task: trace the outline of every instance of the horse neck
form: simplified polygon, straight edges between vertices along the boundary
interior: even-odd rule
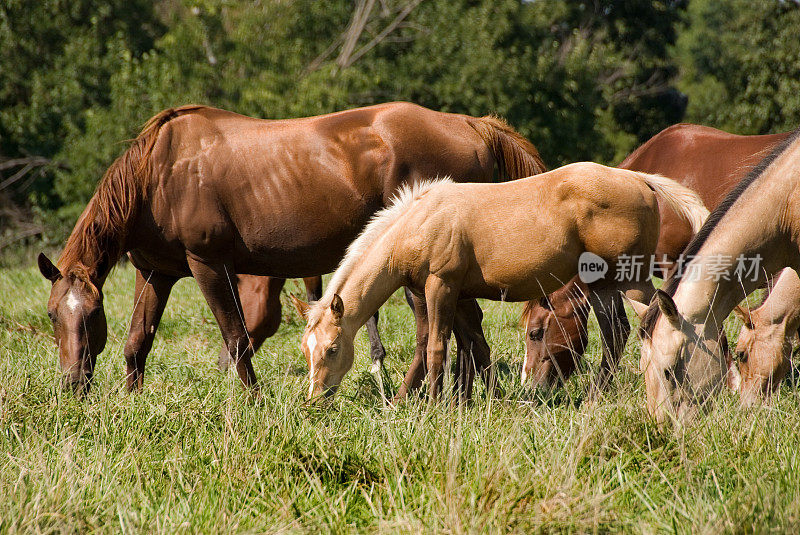
[[[342,322],[343,327],[351,332],[353,336],[393,293],[403,285],[402,277],[400,273],[389,265],[390,255],[385,251],[379,250],[387,248],[377,243],[378,247],[371,247],[336,292],[340,295],[345,305],[345,310]]]
[[[800,322],[800,278],[793,269],[787,268],[781,273],[772,290],[763,304],[759,307],[758,312],[763,321],[773,325],[785,321],[787,332],[796,331]]]
[[[675,294],[674,300],[681,314],[694,325],[706,325],[717,331],[722,327],[722,323],[734,307],[738,303],[759,285],[762,277],[755,283],[748,278],[740,282],[735,276],[729,275],[731,280],[717,279],[717,269],[721,268],[727,273],[733,273],[736,268],[735,254],[732,261],[723,262],[715,256],[703,257],[691,263],[690,273],[684,277]],[[727,254],[722,257],[727,258]]]
[[[795,141],[741,195],[713,229],[693,260],[683,267],[698,270],[682,279],[675,293],[675,301],[680,311],[697,324],[709,321],[719,327],[737,303],[766,282],[767,278],[786,266],[797,262],[797,245],[792,243],[790,236],[796,233],[789,216],[793,211],[789,203],[798,181],[798,162],[800,158],[800,142]],[[759,269],[742,277],[735,275],[739,257],[746,259],[748,267],[755,261]],[[713,275],[722,271],[728,278]]]

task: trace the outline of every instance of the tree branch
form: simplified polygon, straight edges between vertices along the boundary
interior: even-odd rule
[[[421,1],[422,0],[411,0],[401,11],[384,29],[370,41],[349,58],[349,61],[341,68],[346,68],[350,66],[367,52],[382,41],[387,36],[396,29],[399,24],[406,18]]]
[[[375,0],[358,0],[351,22],[344,36],[344,44],[336,61],[340,67],[344,67],[350,63],[350,57],[354,50],[367,22],[369,15],[373,8]]]

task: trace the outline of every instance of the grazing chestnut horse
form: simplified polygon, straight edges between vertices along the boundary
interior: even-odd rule
[[[800,200],[797,193],[800,182],[800,134],[799,128],[780,144],[749,173],[711,214],[701,230],[690,243],[685,252],[690,261],[665,282],[664,291],[659,290],[653,303],[649,306],[637,302],[636,311],[643,317],[640,330],[642,340],[641,365],[646,385],[648,410],[659,422],[674,414],[680,418],[694,413],[723,383],[727,368],[721,337],[723,321],[739,302],[784,267],[800,268]]]
[[[794,269],[786,268],[781,272],[767,298],[762,305],[751,311],[738,306],[733,309],[743,322],[735,352],[737,356],[738,364],[734,361],[729,362],[729,387],[738,392],[744,405],[754,404],[763,397],[768,398],[777,388],[791,367],[792,342],[800,326],[800,278]]]
[[[698,226],[707,212],[695,193],[667,178],[580,162],[533,177],[502,184],[454,184],[443,180],[405,190],[394,204],[377,215],[351,247],[333,277],[322,299],[306,311],[308,321],[301,345],[309,364],[309,397],[333,393],[353,363],[353,342],[356,332],[395,290],[403,285],[425,298],[429,317],[429,335],[427,353],[429,392],[432,400],[440,390],[447,343],[460,297],[513,301],[542,297],[576,274],[580,257],[590,252],[613,268],[619,255],[643,254],[649,257],[655,249],[659,226],[657,195]],[[653,292],[649,280],[620,281],[603,277],[589,285],[590,301],[596,305],[605,350],[597,385],[602,385],[624,346],[629,328],[618,290],[637,290],[645,296]]]
[[[53,284],[48,305],[66,384],[87,388],[106,335],[102,287],[114,263],[127,251],[136,270],[135,305],[125,351],[128,387],[135,390],[143,385],[145,361],[172,286],[181,277],[194,276],[215,317],[243,385],[256,387],[256,378],[251,361],[253,347],[242,316],[238,292],[232,278],[238,273],[293,278],[316,276],[334,269],[347,247],[373,214],[386,204],[398,187],[432,175],[450,174],[457,180],[491,181],[496,162],[503,174],[518,178],[544,169],[535,148],[500,120],[437,112],[407,103],[391,103],[316,117],[286,120],[261,120],[199,105],[166,110],[153,117],[128,150],[111,165],[70,235],[57,267],[43,255],[38,256],[40,270]],[[489,362],[487,344],[471,343],[477,362]],[[478,324],[469,333],[481,331]]]
[[[620,164],[619,168],[668,176],[697,192],[709,210],[715,208],[729,191],[775,146],[789,136],[790,132],[771,135],[749,136],[734,135],[712,128],[689,124],[678,124],[663,130],[637,149]],[[588,338],[588,300],[580,280],[574,279],[563,290],[555,293],[541,303],[531,302],[526,304],[521,320],[525,330],[526,357],[522,372],[522,382],[529,381],[536,387],[550,387],[571,375],[584,352]],[[656,272],[664,277],[694,235],[690,226],[667,206],[660,206],[661,228],[656,252],[658,263]]]

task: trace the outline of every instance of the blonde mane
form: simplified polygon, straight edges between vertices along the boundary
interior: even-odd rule
[[[419,181],[412,185],[406,184],[401,187],[392,198],[389,206],[375,213],[359,236],[350,244],[343,259],[340,263],[320,300],[313,304],[308,312],[308,324],[311,328],[318,323],[325,308],[329,306],[333,299],[334,294],[338,293],[347,278],[359,263],[364,254],[410,207],[413,202],[435,187],[453,181],[448,177]]]

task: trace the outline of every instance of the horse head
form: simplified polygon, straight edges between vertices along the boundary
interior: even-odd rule
[[[657,290],[654,301],[650,306],[631,301],[636,311],[643,318],[641,332],[641,355],[640,366],[645,380],[648,412],[661,424],[671,415],[682,419],[693,416],[699,404],[704,403],[723,382],[727,370],[726,355],[726,339],[711,321],[694,321],[680,313],[672,297],[662,290]]]
[[[103,351],[107,338],[107,327],[103,304],[103,296],[101,290],[92,282],[87,270],[78,265],[62,272],[42,253],[38,258],[39,272],[52,283],[50,296],[47,307],[49,317],[53,325],[55,341],[58,348],[63,387],[72,389],[82,394],[89,390],[97,355]]]
[[[587,345],[586,324],[588,308],[574,305],[571,301],[563,301],[566,305],[555,309],[549,298],[543,297],[537,306],[531,307],[525,316],[525,344],[526,354],[521,376],[522,383],[530,382],[534,388],[550,388],[560,381],[566,380],[577,369],[577,364]]]
[[[734,311],[743,323],[735,350],[736,360],[730,362],[731,372],[728,386],[739,393],[743,405],[752,405],[757,403],[763,398],[768,396],[778,388],[781,380],[789,370],[792,350],[791,337],[787,337],[786,316],[776,321],[771,321],[761,308],[750,311],[737,306]]]
[[[309,384],[308,399],[320,398],[320,396],[331,397],[337,390],[345,374],[351,369],[354,359],[354,347],[352,337],[343,334],[341,320],[344,313],[344,304],[339,294],[334,294],[330,304],[312,311],[312,307],[293,296],[292,300],[300,315],[309,319],[301,343],[301,348],[306,358],[309,368]]]

